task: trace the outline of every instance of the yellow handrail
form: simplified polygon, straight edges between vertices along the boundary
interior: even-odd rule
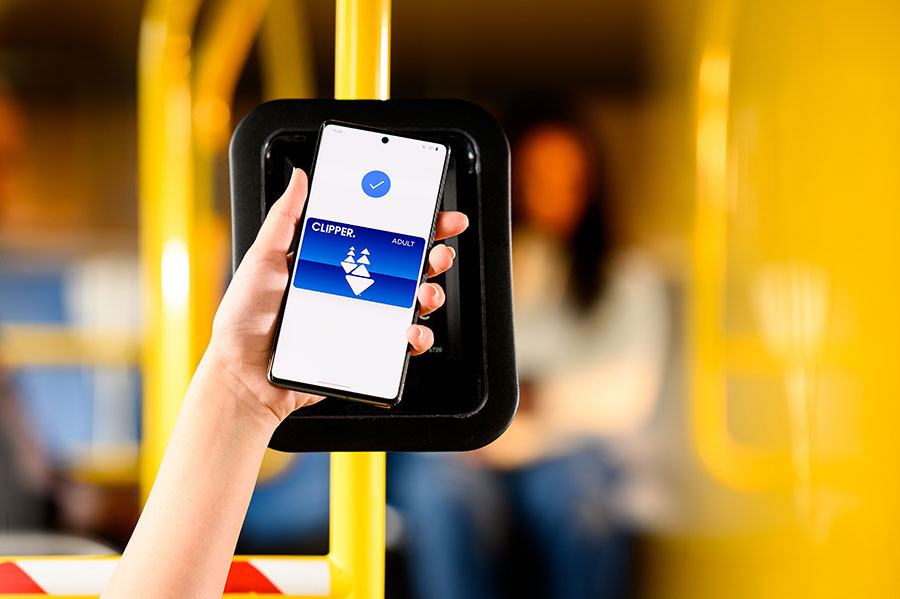
[[[385,460],[385,453],[332,453],[331,465],[330,556],[352,579],[351,599],[378,599],[384,597]],[[336,7],[335,97],[339,99],[387,99],[389,95],[390,24],[391,0],[337,0]]]
[[[149,0],[143,12],[140,34],[138,88],[139,223],[144,330],[143,365],[143,436],[141,456],[141,494],[145,499],[152,485],[192,373],[191,351],[193,346],[190,306],[190,258],[193,247],[194,207],[192,199],[192,161],[190,57],[192,35],[200,0]]]
[[[390,0],[336,0],[335,92],[335,99],[376,99],[385,100],[389,98],[390,70],[391,6]]]

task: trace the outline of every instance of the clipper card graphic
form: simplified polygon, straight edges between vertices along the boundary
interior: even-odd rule
[[[413,306],[426,241],[421,238],[348,224],[311,218],[307,220],[293,284],[298,288],[406,308]]]

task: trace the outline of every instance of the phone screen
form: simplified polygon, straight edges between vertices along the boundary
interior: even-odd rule
[[[312,391],[334,391],[336,395],[393,404],[399,397],[408,354],[406,330],[414,318],[416,295],[432,234],[447,161],[447,145],[329,122],[322,128],[295,260],[273,351],[269,375],[274,383]]]

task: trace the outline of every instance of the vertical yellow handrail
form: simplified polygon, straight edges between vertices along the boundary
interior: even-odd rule
[[[330,555],[333,562],[349,575],[352,582],[351,599],[381,599],[384,594],[385,454],[380,453],[333,453],[331,460],[331,480]],[[335,97],[339,99],[387,99],[389,95],[390,26],[391,0],[336,0]]]
[[[193,246],[193,229],[190,68],[191,37],[200,0],[149,0],[144,10],[140,34],[138,92],[139,226],[142,285],[144,344],[142,352],[143,398],[143,425],[140,476],[142,498],[147,498],[191,375],[192,320],[190,310],[190,257]]]
[[[390,69],[391,5],[390,0],[336,0],[335,92],[335,98],[340,99],[377,99],[384,100],[389,99]]]

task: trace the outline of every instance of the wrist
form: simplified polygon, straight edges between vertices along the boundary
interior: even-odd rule
[[[207,350],[197,368],[188,393],[189,397],[195,397],[200,401],[207,404],[207,408],[226,412],[252,430],[270,437],[280,422],[280,418],[262,401],[241,372],[235,369],[234,362]]]

